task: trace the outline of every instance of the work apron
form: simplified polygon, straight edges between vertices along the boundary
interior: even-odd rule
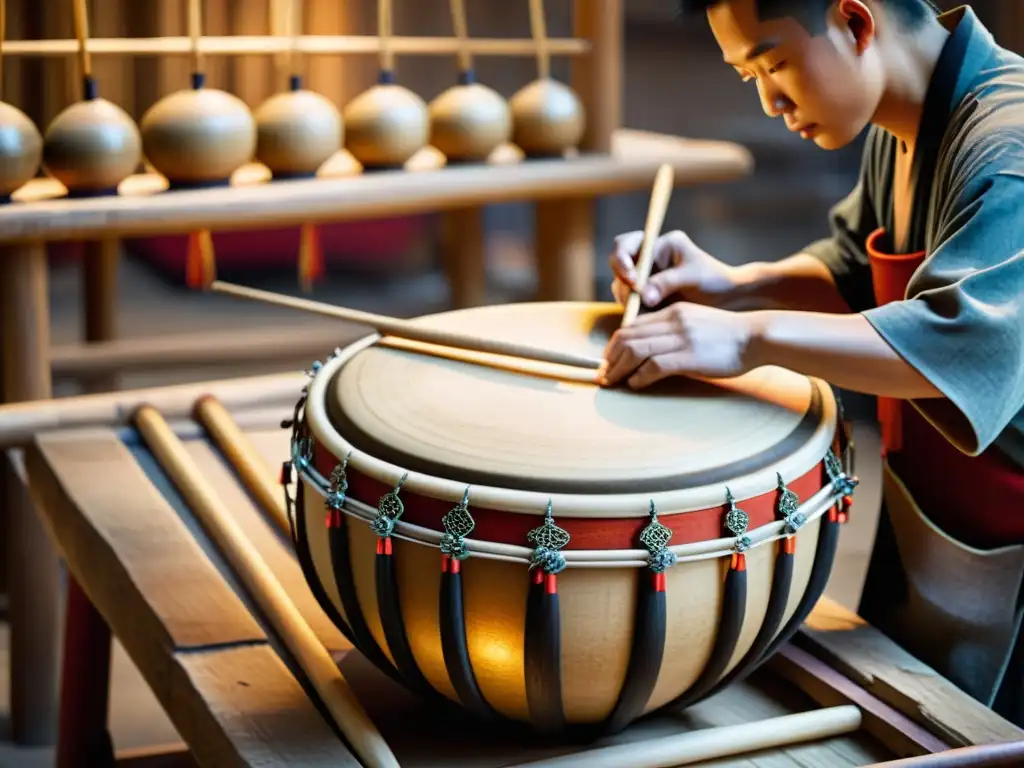
[[[1024,542],[1010,542],[997,548],[977,542],[973,509],[1001,510],[1006,515],[1024,515],[1024,473],[993,446],[974,458],[959,451],[908,402],[879,398],[878,415],[882,431],[883,504],[876,541],[859,611],[863,617],[906,649],[969,694],[1016,724],[1024,726],[1024,639],[1021,628],[1024,615]],[[908,282],[925,254],[890,256],[877,249],[884,236],[880,230],[869,237],[868,248],[877,304],[904,299]]]

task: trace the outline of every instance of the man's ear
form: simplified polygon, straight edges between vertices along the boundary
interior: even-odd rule
[[[838,0],[838,12],[845,21],[854,37],[858,55],[863,54],[875,36],[875,20],[871,11],[862,0]]]

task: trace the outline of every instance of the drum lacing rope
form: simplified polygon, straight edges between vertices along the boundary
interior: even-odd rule
[[[464,490],[463,501],[444,516],[451,524],[446,526],[447,539],[443,533],[438,537],[451,552],[452,561],[464,559],[471,554],[488,559],[528,563],[531,570],[554,575],[568,566],[556,540],[551,547],[538,539],[545,531],[560,532],[568,540],[569,534],[554,524],[550,499],[544,524],[527,535],[534,547],[527,557],[469,550],[480,542],[466,542],[468,533],[460,533],[459,527],[466,524],[470,533],[475,525],[468,511],[469,486]],[[780,534],[765,539],[764,543],[782,538],[784,547],[793,537],[793,532],[827,512],[831,520],[837,520],[836,505],[850,502],[850,495],[858,484],[857,478],[846,475],[834,453],[830,452],[824,458],[831,485],[830,506],[824,509],[818,507],[823,489],[808,500],[818,511],[805,512],[797,497],[780,481],[779,511],[783,517]],[[292,453],[293,461],[284,463],[282,480],[289,484],[292,466],[326,496],[331,493],[331,483],[312,466],[312,439],[301,431],[297,420],[281,426],[293,426]],[[726,553],[720,550],[697,554],[679,555],[666,547],[665,554],[649,554],[644,562],[622,561],[629,567],[647,567],[657,574],[678,561],[690,562],[721,557]],[[746,513],[736,506],[731,491],[726,488],[726,500],[729,505],[726,523],[743,524],[739,531],[729,530],[732,535],[738,537],[732,548],[733,559],[754,545],[748,535]],[[372,508],[341,493],[335,497],[332,505],[339,513],[351,515],[373,525]],[[404,535],[394,531],[399,519],[394,518],[389,522],[380,521],[377,526],[387,526],[390,536],[416,543],[438,546],[441,542],[432,543],[414,535]],[[794,502],[798,505],[795,513],[787,515]],[[468,521],[454,525],[464,513]],[[292,506],[289,502],[289,520],[292,524]],[[292,502],[285,487],[286,501]],[[296,407],[296,414],[301,410],[301,401]],[[408,473],[401,478],[404,483]]]

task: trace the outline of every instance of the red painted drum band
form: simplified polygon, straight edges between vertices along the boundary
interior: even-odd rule
[[[723,383],[674,382],[645,393],[603,390],[590,383],[565,382],[549,371],[491,367],[482,361],[446,360],[373,344],[371,336],[315,366],[293,422],[293,461],[299,475],[292,510],[297,548],[307,580],[335,623],[369,659],[416,693],[468,709],[479,717],[516,719],[544,732],[614,733],[646,713],[670,704],[689,705],[755,668],[797,629],[824,589],[834,558],[840,511],[857,482],[846,473],[850,449],[836,427],[838,404],[824,383],[775,368]],[[485,307],[417,319],[443,329],[464,328],[515,342],[535,339],[590,355],[604,346],[619,310],[609,305],[562,303]]]

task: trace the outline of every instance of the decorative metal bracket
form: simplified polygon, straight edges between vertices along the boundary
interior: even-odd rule
[[[565,569],[566,563],[564,555],[559,551],[569,543],[571,537],[569,533],[555,524],[552,514],[552,502],[549,500],[543,524],[539,527],[532,529],[527,535],[527,540],[535,547],[531,557],[530,570],[539,567],[547,574],[556,574]]]

